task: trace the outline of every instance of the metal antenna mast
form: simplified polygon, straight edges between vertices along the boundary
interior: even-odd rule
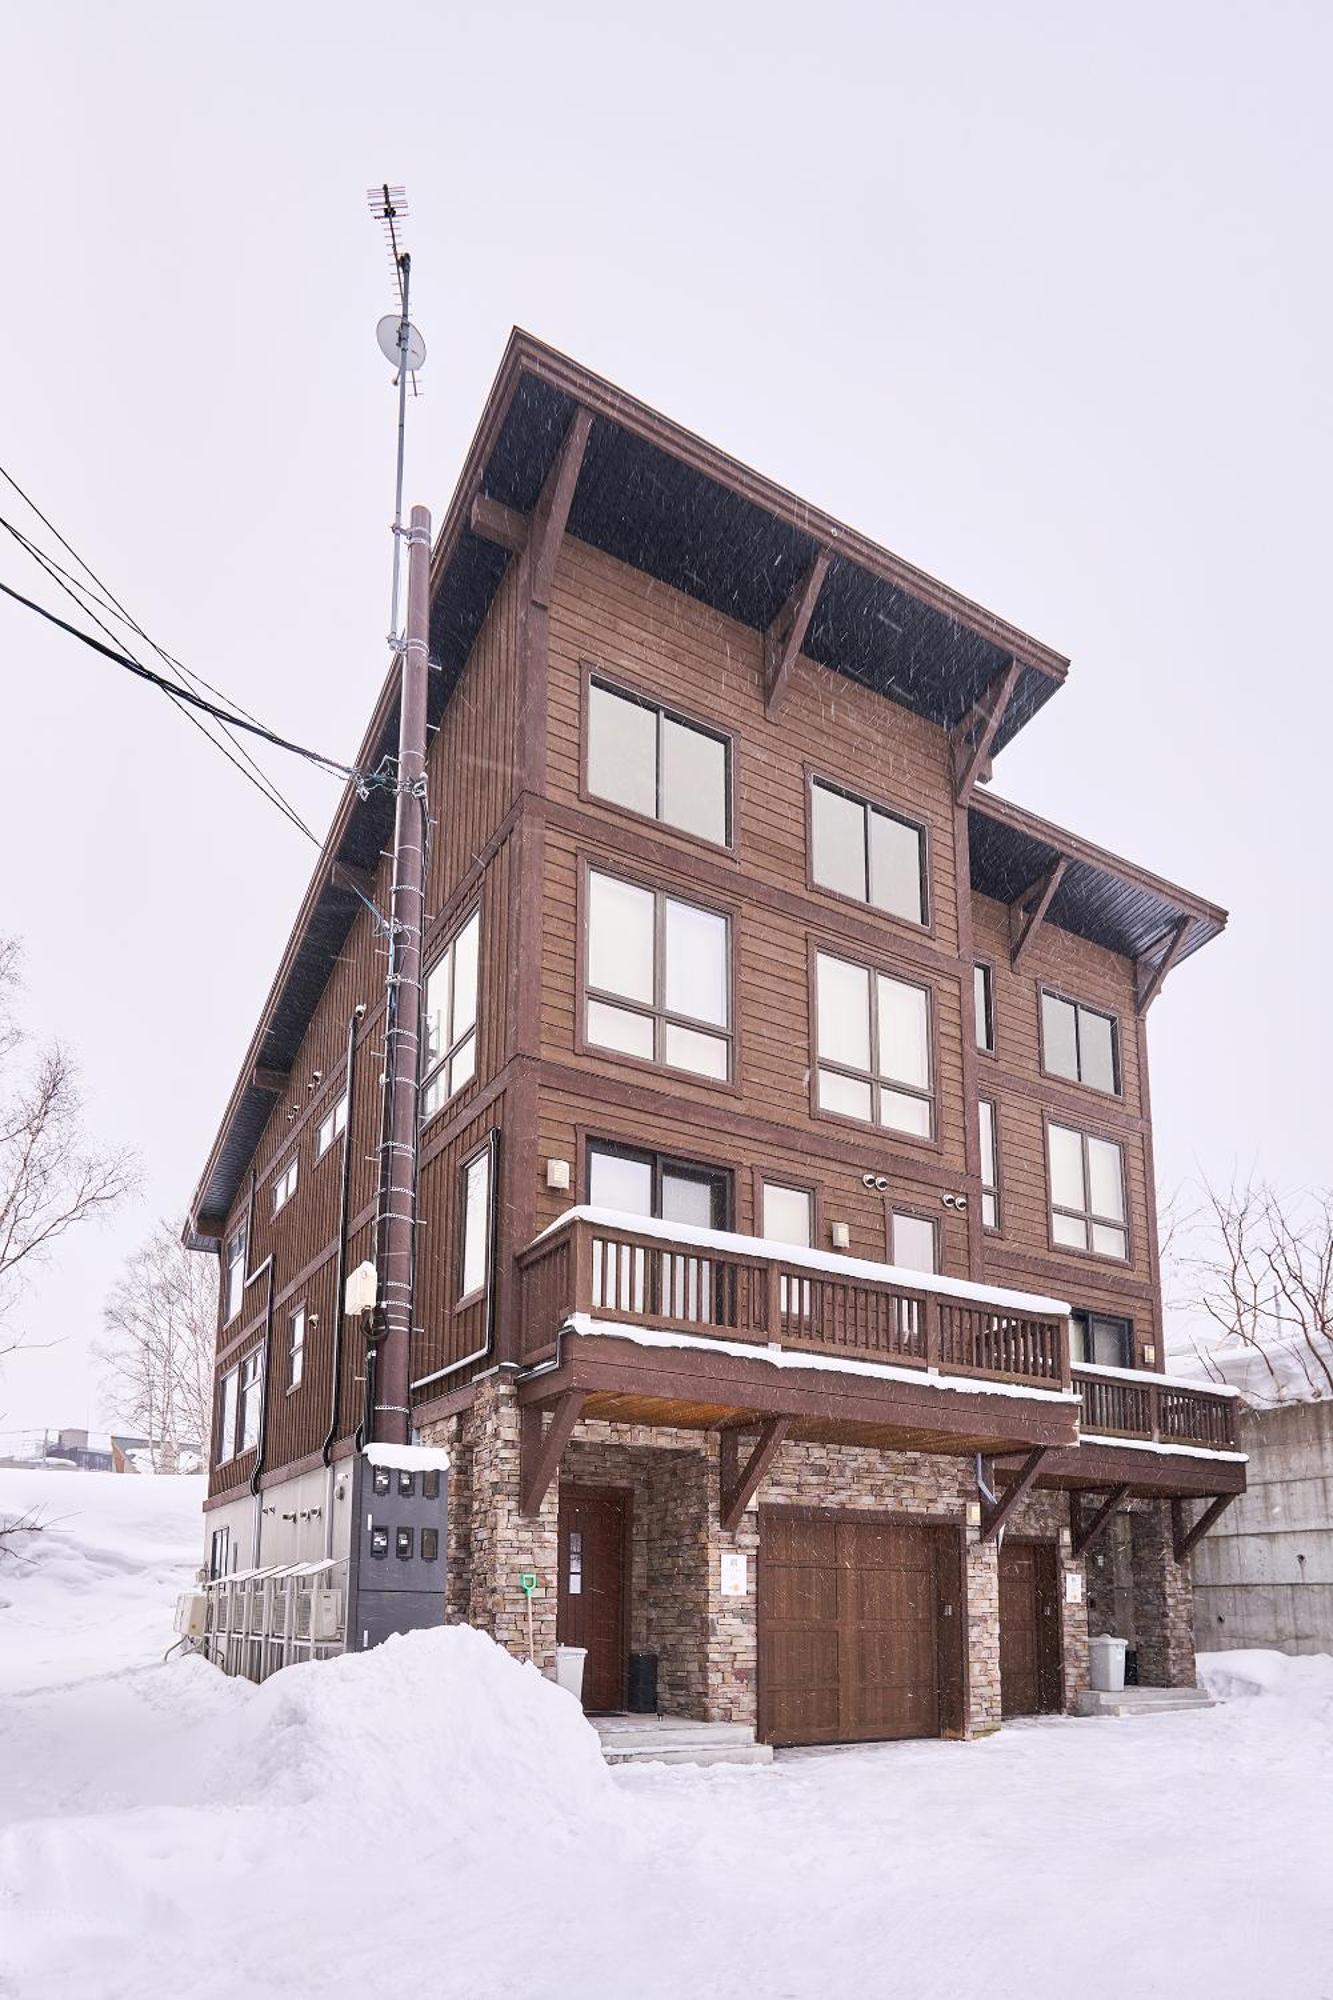
[[[413,395],[418,395],[417,372],[425,362],[425,344],[409,317],[411,258],[400,239],[399,225],[407,218],[408,206],[405,188],[387,184],[368,190],[367,199],[373,216],[382,226],[398,292],[400,311],[380,319],[376,334],[382,352],[397,367],[398,419],[390,631],[388,637],[391,648],[400,653],[403,643],[399,620],[407,384],[410,375]]]

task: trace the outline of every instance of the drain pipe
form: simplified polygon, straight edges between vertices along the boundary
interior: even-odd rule
[[[343,1136],[343,1153],[341,1161],[337,1250],[334,1293],[334,1324],[329,1426],[321,1448],[322,1460],[329,1472],[325,1516],[325,1556],[331,1556],[333,1532],[332,1506],[334,1479],[332,1468],[332,1451],[337,1438],[341,1372],[344,1350],[345,1315],[343,1310],[347,1260],[351,1162],[354,1129],[356,1028],[366,1013],[365,1003],[360,1003],[349,1016],[346,1035],[345,1078],[346,1113]]]

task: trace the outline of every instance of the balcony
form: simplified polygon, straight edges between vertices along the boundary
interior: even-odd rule
[[[561,1329],[595,1324],[603,1331],[735,1343],[796,1356],[825,1357],[835,1367],[852,1361],[939,1376],[993,1380],[1054,1392],[1070,1391],[1067,1309],[1057,1301],[904,1271],[891,1266],[772,1244],[760,1239],[576,1207],[565,1214],[519,1256],[523,1359],[528,1366],[551,1358]]]
[[[1082,1400],[1081,1432],[1088,1441],[1109,1438],[1209,1451],[1235,1451],[1237,1395],[1233,1390],[1211,1388],[1138,1371],[1074,1365],[1072,1381]]]

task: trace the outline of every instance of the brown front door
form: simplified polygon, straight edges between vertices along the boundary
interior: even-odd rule
[[[999,1558],[999,1595],[1001,1706],[1005,1718],[1056,1712],[1061,1707],[1060,1645],[1056,1550],[1053,1544],[1004,1539]]]
[[[562,1486],[559,1499],[557,1643],[587,1648],[583,1684],[583,1707],[590,1712],[620,1711],[624,1707],[627,1664],[625,1574],[630,1494],[622,1489]]]
[[[838,1742],[932,1736],[959,1723],[961,1653],[953,1641],[961,1626],[956,1553],[939,1531],[927,1525],[775,1508],[762,1512],[759,1608],[760,1730],[764,1739],[777,1744]]]

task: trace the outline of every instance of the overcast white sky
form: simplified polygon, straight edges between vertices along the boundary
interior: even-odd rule
[[[456,5],[373,10],[360,5],[59,5],[7,15],[4,126],[7,306],[0,323],[1,458],[159,640],[276,727],[341,756],[352,753],[385,666],[394,397],[373,333],[392,292],[363,189],[386,176],[409,186],[417,313],[431,353],[413,423],[408,494],[441,516],[511,323],[525,326],[1072,656],[1068,686],[997,764],[996,789],[1229,906],[1230,931],[1173,978],[1151,1016],[1159,1180],[1256,1164],[1292,1185],[1328,1180],[1325,744],[1333,719],[1327,634],[1332,16],[1323,4],[883,5]],[[142,1150],[146,1199],[104,1231],[75,1239],[24,1304],[31,1334],[60,1344],[12,1365],[0,1390],[0,1428],[96,1418],[88,1345],[122,1257],[191,1191],[309,872],[313,852],[156,694],[2,604],[4,857],[0,926],[26,941],[29,1025],[78,1050],[93,1129]],[[322,833],[336,801],[332,782],[275,758],[281,782]],[[0,577],[33,583],[11,544]]]

